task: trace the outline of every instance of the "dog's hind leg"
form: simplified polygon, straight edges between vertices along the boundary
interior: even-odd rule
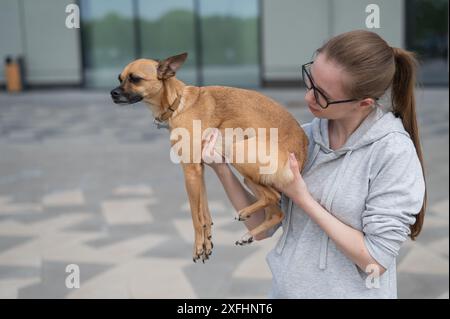
[[[265,232],[276,225],[281,222],[284,216],[283,212],[280,209],[277,205],[271,205],[266,208],[266,217],[264,222],[244,235],[240,240],[236,241],[236,245],[243,245],[251,243],[256,236]]]
[[[245,219],[246,218],[261,208],[265,208],[265,221],[260,225],[250,231],[243,236],[240,240],[236,241],[236,245],[241,245],[248,244],[252,242],[256,236],[266,231],[271,227],[281,221],[283,214],[279,209],[277,205],[280,197],[279,193],[271,187],[254,183],[248,179],[245,184],[248,184],[250,188],[254,189],[254,193],[258,196],[258,201],[254,203],[255,207],[249,206],[240,211],[240,215],[241,214],[245,215],[241,218]]]
[[[252,214],[257,211],[272,204],[276,204],[280,198],[280,194],[275,190],[271,187],[255,183],[249,179],[245,178],[244,183],[254,192],[258,199],[256,202],[249,206],[242,209],[238,212],[238,217],[237,219],[242,221],[248,218]]]

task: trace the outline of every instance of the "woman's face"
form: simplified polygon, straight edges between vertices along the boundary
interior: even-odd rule
[[[316,58],[310,69],[310,73],[315,86],[320,89],[320,91],[324,93],[330,101],[348,100],[354,98],[345,94],[344,86],[349,80],[349,76],[341,67],[330,60],[327,59],[325,55],[321,53]],[[310,110],[315,117],[335,120],[336,119],[341,119],[367,112],[373,103],[373,99],[368,99],[345,103],[335,104],[331,104],[324,110],[316,101],[313,90],[311,89],[306,92],[305,98]]]

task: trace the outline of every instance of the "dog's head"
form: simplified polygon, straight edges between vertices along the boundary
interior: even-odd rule
[[[158,101],[164,86],[163,82],[175,75],[177,71],[185,61],[187,57],[187,53],[183,53],[178,55],[170,57],[162,61],[147,59],[139,59],[132,62],[125,67],[118,77],[120,85],[111,91],[111,96],[114,103],[119,104],[133,104],[143,100],[149,103]]]

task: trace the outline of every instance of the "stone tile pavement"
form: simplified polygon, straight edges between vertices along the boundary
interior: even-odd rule
[[[206,264],[193,264],[191,258],[193,234],[181,169],[169,160],[168,132],[154,128],[150,112],[142,105],[119,108],[110,102],[107,92],[95,91],[64,90],[60,91],[33,91],[18,95],[0,94],[0,298],[265,298],[270,285],[271,275],[265,262],[265,254],[275,245],[279,232],[274,237],[247,247],[237,247],[233,244],[245,231],[244,226],[233,219],[234,212],[215,176],[207,169],[208,198],[215,223],[213,228],[214,250],[212,257]],[[448,89],[427,89],[418,92],[419,117],[426,160],[427,179],[429,190],[429,208],[423,233],[417,242],[407,242],[402,249],[398,264],[400,298],[449,298],[448,261],[449,255],[448,142]],[[302,102],[302,90],[263,90],[262,92],[285,104],[302,124],[312,119]],[[70,264],[77,264],[80,269],[81,286],[78,290],[65,288],[66,268]]]

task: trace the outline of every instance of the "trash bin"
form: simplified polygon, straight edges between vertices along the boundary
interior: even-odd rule
[[[18,92],[22,91],[23,87],[22,82],[22,78],[21,69],[19,61],[11,59],[13,58],[9,56],[5,58],[5,73],[6,85],[8,92]]]

